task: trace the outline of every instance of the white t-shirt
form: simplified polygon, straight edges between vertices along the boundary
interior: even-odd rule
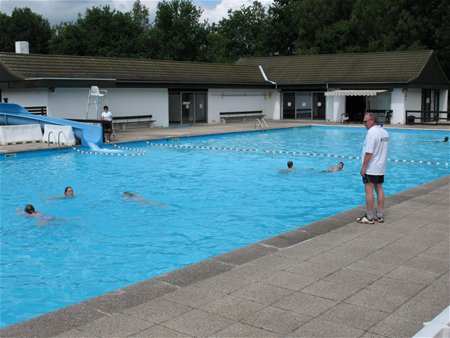
[[[364,143],[362,154],[362,159],[364,160],[365,153],[371,153],[372,157],[367,166],[366,174],[371,175],[384,175],[385,173],[387,159],[388,147],[389,136],[388,132],[379,125],[375,125],[368,130]]]
[[[112,121],[113,117],[112,113],[109,111],[105,112],[102,112],[102,119],[108,121]]]

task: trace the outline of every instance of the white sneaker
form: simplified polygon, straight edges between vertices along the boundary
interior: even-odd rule
[[[374,219],[371,219],[366,216],[368,215],[365,215],[361,217],[356,219],[357,222],[363,224],[374,224]]]

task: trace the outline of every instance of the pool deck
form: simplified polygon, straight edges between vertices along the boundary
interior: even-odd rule
[[[370,225],[357,224],[354,220],[365,212],[362,206],[271,238],[86,301],[0,330],[0,337],[368,337],[411,337],[450,304],[450,246],[449,242],[450,200],[450,175],[386,198],[385,223]],[[255,128],[249,123],[232,123],[224,125],[177,128],[155,128],[117,132],[117,142],[157,138],[176,137],[250,130]],[[287,127],[306,125],[311,123],[283,122],[269,124]]]

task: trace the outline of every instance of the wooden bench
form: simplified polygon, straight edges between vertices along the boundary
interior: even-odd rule
[[[36,115],[47,116],[47,107],[45,106],[33,106],[29,107],[25,107],[26,110],[30,113]]]
[[[437,125],[438,124],[450,124],[450,111],[430,111],[410,110],[406,110],[406,124],[412,124],[416,123],[423,124],[433,123]]]
[[[263,118],[265,115],[261,113],[263,112],[261,110],[259,111],[246,111],[226,112],[220,112],[220,119],[226,121],[231,120],[239,120],[246,121],[247,118],[257,119],[259,118]]]
[[[117,116],[113,115],[113,124],[114,126],[118,126],[120,130],[121,129],[124,130],[127,125],[132,124],[140,124],[144,123],[148,124],[149,127],[152,127],[155,120],[152,119],[152,115],[145,115],[123,116]]]

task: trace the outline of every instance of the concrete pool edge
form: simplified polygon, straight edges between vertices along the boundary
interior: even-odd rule
[[[336,229],[354,222],[355,218],[363,211],[363,207],[358,207],[300,228],[295,229],[253,244],[171,272],[89,300],[25,321],[4,328],[0,330],[1,337],[14,336],[26,337],[31,336],[54,336],[80,326],[142,304],[153,299],[220,274],[262,257]],[[413,188],[387,198],[386,214],[389,218],[389,209],[393,208],[400,203],[419,197],[450,184],[450,175],[446,176]],[[433,200],[428,202],[433,205]]]

